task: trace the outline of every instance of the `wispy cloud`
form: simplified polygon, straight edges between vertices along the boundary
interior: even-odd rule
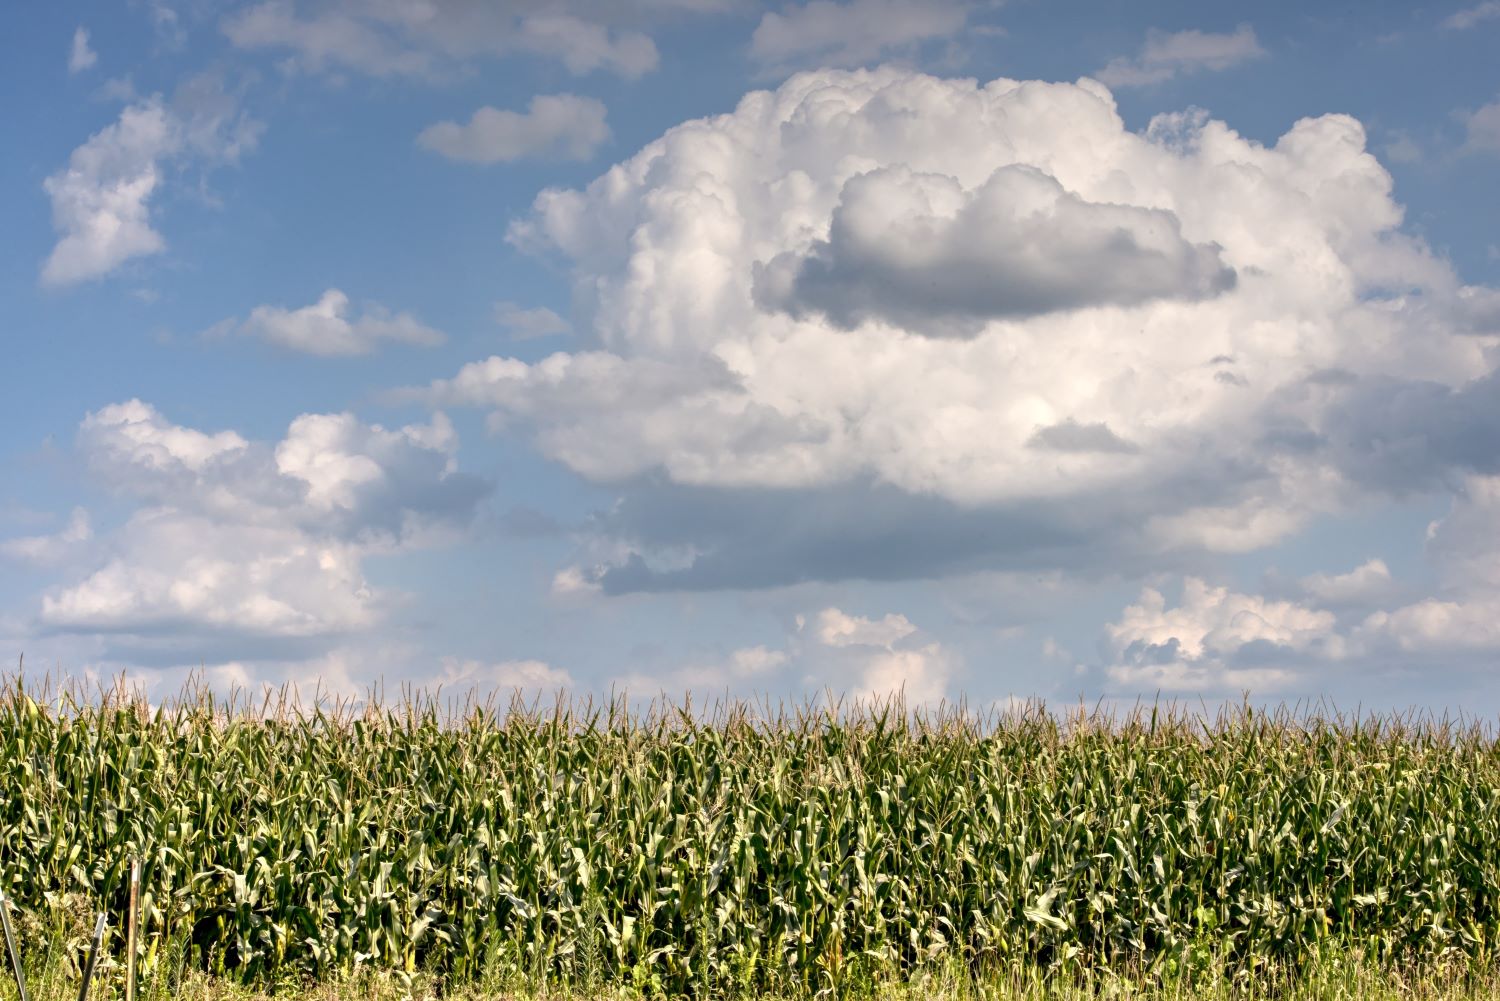
[[[1242,23],[1233,33],[1216,33],[1191,30],[1169,33],[1151,30],[1141,51],[1135,58],[1123,57],[1113,60],[1094,76],[1112,87],[1145,86],[1164,82],[1178,76],[1204,71],[1220,71],[1265,55],[1251,26]]]
[[[550,156],[577,160],[588,159],[609,137],[605,106],[599,100],[568,94],[534,96],[526,112],[497,109],[489,106],[479,108],[466,125],[451,121],[438,122],[422,131],[417,140],[420,145],[452,159],[481,164],[508,162],[527,157]]]
[[[506,329],[514,340],[526,340],[566,333],[571,329],[569,323],[553,310],[543,307],[525,308],[511,301],[501,301],[494,304],[494,314],[496,322]]]
[[[1496,100],[1467,115],[1465,120],[1467,135],[1465,146],[1467,150],[1494,153],[1500,153],[1500,100]]]
[[[766,68],[782,69],[795,65],[815,63],[824,66],[856,66],[875,61],[894,51],[904,50],[925,42],[954,37],[964,29],[968,18],[968,5],[950,0],[852,0],[843,4],[825,0],[814,0],[802,6],[791,5],[763,16],[751,40],[751,58]]]
[[[1477,5],[1457,12],[1444,19],[1441,23],[1441,27],[1452,30],[1468,30],[1485,21],[1500,18],[1500,0],[1487,0]]]
[[[71,44],[68,65],[69,72],[75,74],[83,71],[93,66],[97,61],[97,55],[89,45],[89,32],[81,26],[75,30]]]
[[[317,12],[303,16],[292,0],[263,0],[226,17],[221,28],[235,48],[289,51],[288,66],[307,72],[335,73],[349,71],[376,77],[429,78],[446,74],[475,58],[527,54],[556,59],[575,76],[600,70],[633,80],[656,68],[659,56],[652,38],[628,24],[609,24],[609,18],[628,21],[633,13],[638,20],[650,12],[651,4],[622,4],[600,8],[584,3],[562,2],[545,6],[504,0],[482,4],[433,4],[416,14],[407,5],[345,0],[322,5]]]

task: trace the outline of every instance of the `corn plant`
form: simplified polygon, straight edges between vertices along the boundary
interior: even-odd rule
[[[1208,719],[1164,708],[1117,717],[1029,710],[985,716],[958,709],[908,713],[900,704],[774,709],[733,703],[704,713],[673,706],[454,703],[423,697],[299,707],[285,694],[251,704],[195,690],[159,707],[121,693],[54,692],[15,681],[0,696],[0,887],[18,907],[22,941],[60,943],[63,966],[77,968],[94,911],[124,914],[129,859],[142,859],[139,965],[149,979],[167,958],[250,985],[336,980],[366,971],[580,990],[620,985],[646,994],[845,993],[887,978],[956,967],[975,979],[1130,971],[1163,982],[1211,965],[1248,977],[1353,952],[1377,962],[1489,962],[1500,921],[1500,749],[1486,728],[1440,720],[1267,715],[1242,706]],[[123,942],[112,931],[100,976],[118,977]]]

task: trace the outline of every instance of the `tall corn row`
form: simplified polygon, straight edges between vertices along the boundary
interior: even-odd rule
[[[1209,722],[1154,712],[1123,720],[1027,714],[981,719],[956,711],[919,716],[892,707],[754,715],[742,705],[705,717],[664,707],[636,716],[619,707],[450,711],[413,697],[393,707],[241,707],[199,692],[155,711],[133,699],[46,697],[15,682],[0,699],[0,888],[20,905],[29,942],[70,934],[98,907],[122,913],[128,859],[142,858],[143,968],[180,949],[209,970],[249,981],[324,977],[363,965],[573,986],[620,983],[666,993],[832,987],[941,962],[983,970],[1165,969],[1210,947],[1244,968],[1299,961],[1331,946],[1389,959],[1459,955],[1487,959],[1500,926],[1500,753],[1488,733],[1449,725],[1303,720],[1238,711]]]

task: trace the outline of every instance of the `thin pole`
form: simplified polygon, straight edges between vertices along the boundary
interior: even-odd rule
[[[127,966],[126,1001],[135,1001],[136,993],[139,908],[140,858],[133,858],[131,865],[130,876],[127,945]]]
[[[9,915],[9,902],[4,893],[0,890],[0,925],[3,925],[3,932],[11,967],[17,984],[20,1001],[28,1001],[23,971],[14,934]]]
[[[90,950],[83,973],[83,977],[78,996],[78,1001],[87,1001],[89,987],[94,973],[102,943],[106,922],[106,916],[105,912],[99,912],[97,919]]]

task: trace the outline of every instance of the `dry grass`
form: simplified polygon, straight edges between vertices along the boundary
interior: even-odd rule
[[[1175,982],[1146,981],[1107,973],[1088,981],[1046,980],[1036,972],[979,983],[938,969],[906,980],[847,985],[842,990],[811,993],[800,991],[775,995],[747,992],[736,997],[775,1001],[824,997],[856,998],[862,1001],[1088,1001],[1261,1001],[1472,1001],[1500,998],[1500,971],[1476,966],[1427,967],[1392,971],[1340,955],[1294,975],[1270,974],[1252,980],[1209,969]],[[446,985],[427,975],[406,976],[378,970],[309,984],[284,983],[272,988],[252,988],[233,981],[181,968],[141,984],[138,1001],[436,1001],[647,1001],[679,995],[620,988],[585,991],[549,990],[502,984]],[[78,982],[72,972],[55,965],[29,982],[29,1001],[76,1001]],[[124,1001],[122,980],[118,967],[106,966],[90,993],[91,1001]],[[0,986],[0,1001],[17,1001],[15,986],[8,976]]]

